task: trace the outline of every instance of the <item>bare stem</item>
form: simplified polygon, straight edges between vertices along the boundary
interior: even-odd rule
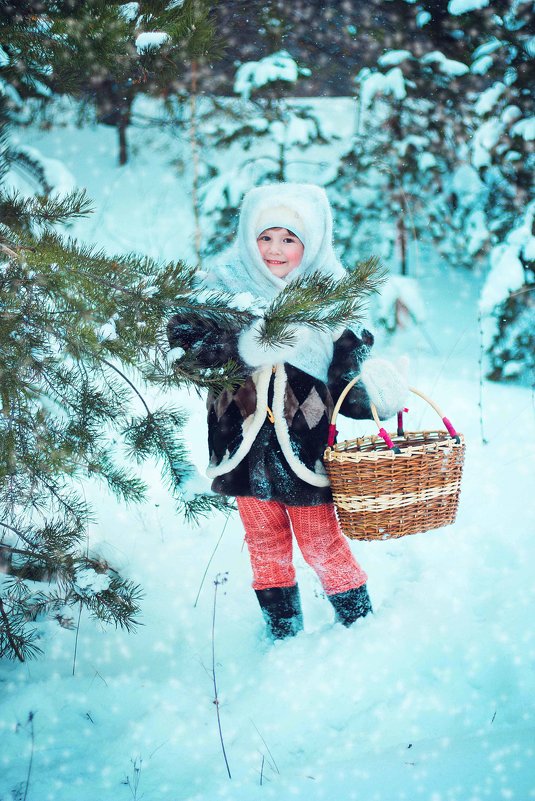
[[[270,757],[273,764],[272,766],[276,773],[280,774],[280,772],[276,762],[270,749],[266,741],[259,730],[254,721],[251,718],[251,722],[264,745]]]
[[[81,618],[82,610],[82,603],[80,600],[78,619],[76,629],[75,642],[74,646],[73,661],[72,674],[74,677],[75,673],[77,656],[78,643],[80,627]]]
[[[484,429],[483,408],[483,355],[484,349],[483,342],[483,338],[482,315],[480,310],[478,316],[479,334],[480,342],[478,363],[479,367],[479,400],[478,404],[480,413],[479,417],[480,427],[480,433],[482,444],[485,445],[489,443],[485,435]]]
[[[226,577],[221,578],[219,573],[214,582],[214,597],[212,623],[212,672],[214,691],[214,703],[216,710],[219,734],[223,755],[229,779],[232,779],[224,743],[219,708],[219,702],[217,685],[216,670],[215,647],[215,626],[216,614],[217,594],[218,586],[226,581]]]
[[[30,725],[30,729],[31,747],[30,757],[25,788],[23,799],[23,801],[26,801],[28,793],[33,763],[35,740],[34,725],[33,721],[34,717],[34,714],[31,710],[28,717],[28,721]]]
[[[193,607],[196,608],[200,595],[203,586],[208,570],[216,552],[221,541],[227,526],[230,516],[230,511],[226,517],[224,525],[218,540],[213,550],[205,569],[199,588]]]

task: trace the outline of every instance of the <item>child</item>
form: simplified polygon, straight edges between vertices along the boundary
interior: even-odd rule
[[[358,335],[350,329],[326,332],[298,325],[290,345],[262,347],[257,338],[259,321],[242,331],[220,332],[209,326],[192,328],[176,315],[168,323],[170,347],[192,348],[202,365],[217,366],[232,358],[240,364],[247,378],[235,391],[208,396],[208,438],[210,462],[207,472],[215,492],[236,497],[250,556],[255,592],[273,640],[296,634],[303,626],[299,593],[292,561],[292,531],[307,563],[315,570],[335,611],[336,620],[347,626],[373,611],[366,587],[367,576],[354,557],[336,518],[329,483],[322,461],[332,409],[348,380],[360,371],[363,379],[348,393],[340,412],[352,418],[371,418],[370,399],[374,402],[382,419],[390,417],[404,405],[408,384],[389,362],[367,358],[374,339],[364,328]],[[249,292],[252,307],[266,307],[289,282],[314,270],[339,279],[346,275],[332,247],[332,217],[325,190],[312,185],[281,183],[254,188],[244,197],[236,240],[230,258],[207,275],[206,286],[243,296]]]

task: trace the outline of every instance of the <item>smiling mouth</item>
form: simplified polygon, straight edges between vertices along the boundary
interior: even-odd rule
[[[287,263],[283,261],[282,261],[267,259],[266,260],[268,264],[279,265]]]

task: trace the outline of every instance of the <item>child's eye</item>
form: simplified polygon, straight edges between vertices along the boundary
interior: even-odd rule
[[[266,241],[270,241],[271,237],[270,237],[267,235],[260,235],[262,236],[258,237],[258,240]]]
[[[296,240],[294,238],[288,237],[283,240],[286,243],[295,243]]]

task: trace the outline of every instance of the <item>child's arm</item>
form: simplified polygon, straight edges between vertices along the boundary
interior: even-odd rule
[[[238,331],[216,329],[208,325],[194,324],[179,315],[173,315],[170,319],[167,326],[167,335],[169,343],[171,349],[180,348],[191,353],[202,367],[215,367],[222,366],[231,360],[241,366],[245,372],[250,372],[246,367],[241,358],[238,351]]]
[[[333,356],[328,375],[328,385],[334,404],[338,401],[340,395],[352,378],[360,372],[363,361],[367,358],[374,341],[373,335],[364,328],[359,337],[351,329],[345,329],[340,337],[335,341]],[[372,418],[369,398],[362,382],[357,382],[345,398],[340,409],[341,414],[355,419]]]
[[[341,405],[340,412],[344,415],[355,419],[372,418],[370,400],[375,404],[380,419],[388,419],[404,407],[408,391],[408,385],[405,376],[391,363],[383,359],[368,358],[373,341],[373,335],[364,328],[359,336],[347,328],[335,343],[332,363],[329,372],[329,388],[335,404],[348,382],[356,375],[360,373],[362,378],[351,390]]]

